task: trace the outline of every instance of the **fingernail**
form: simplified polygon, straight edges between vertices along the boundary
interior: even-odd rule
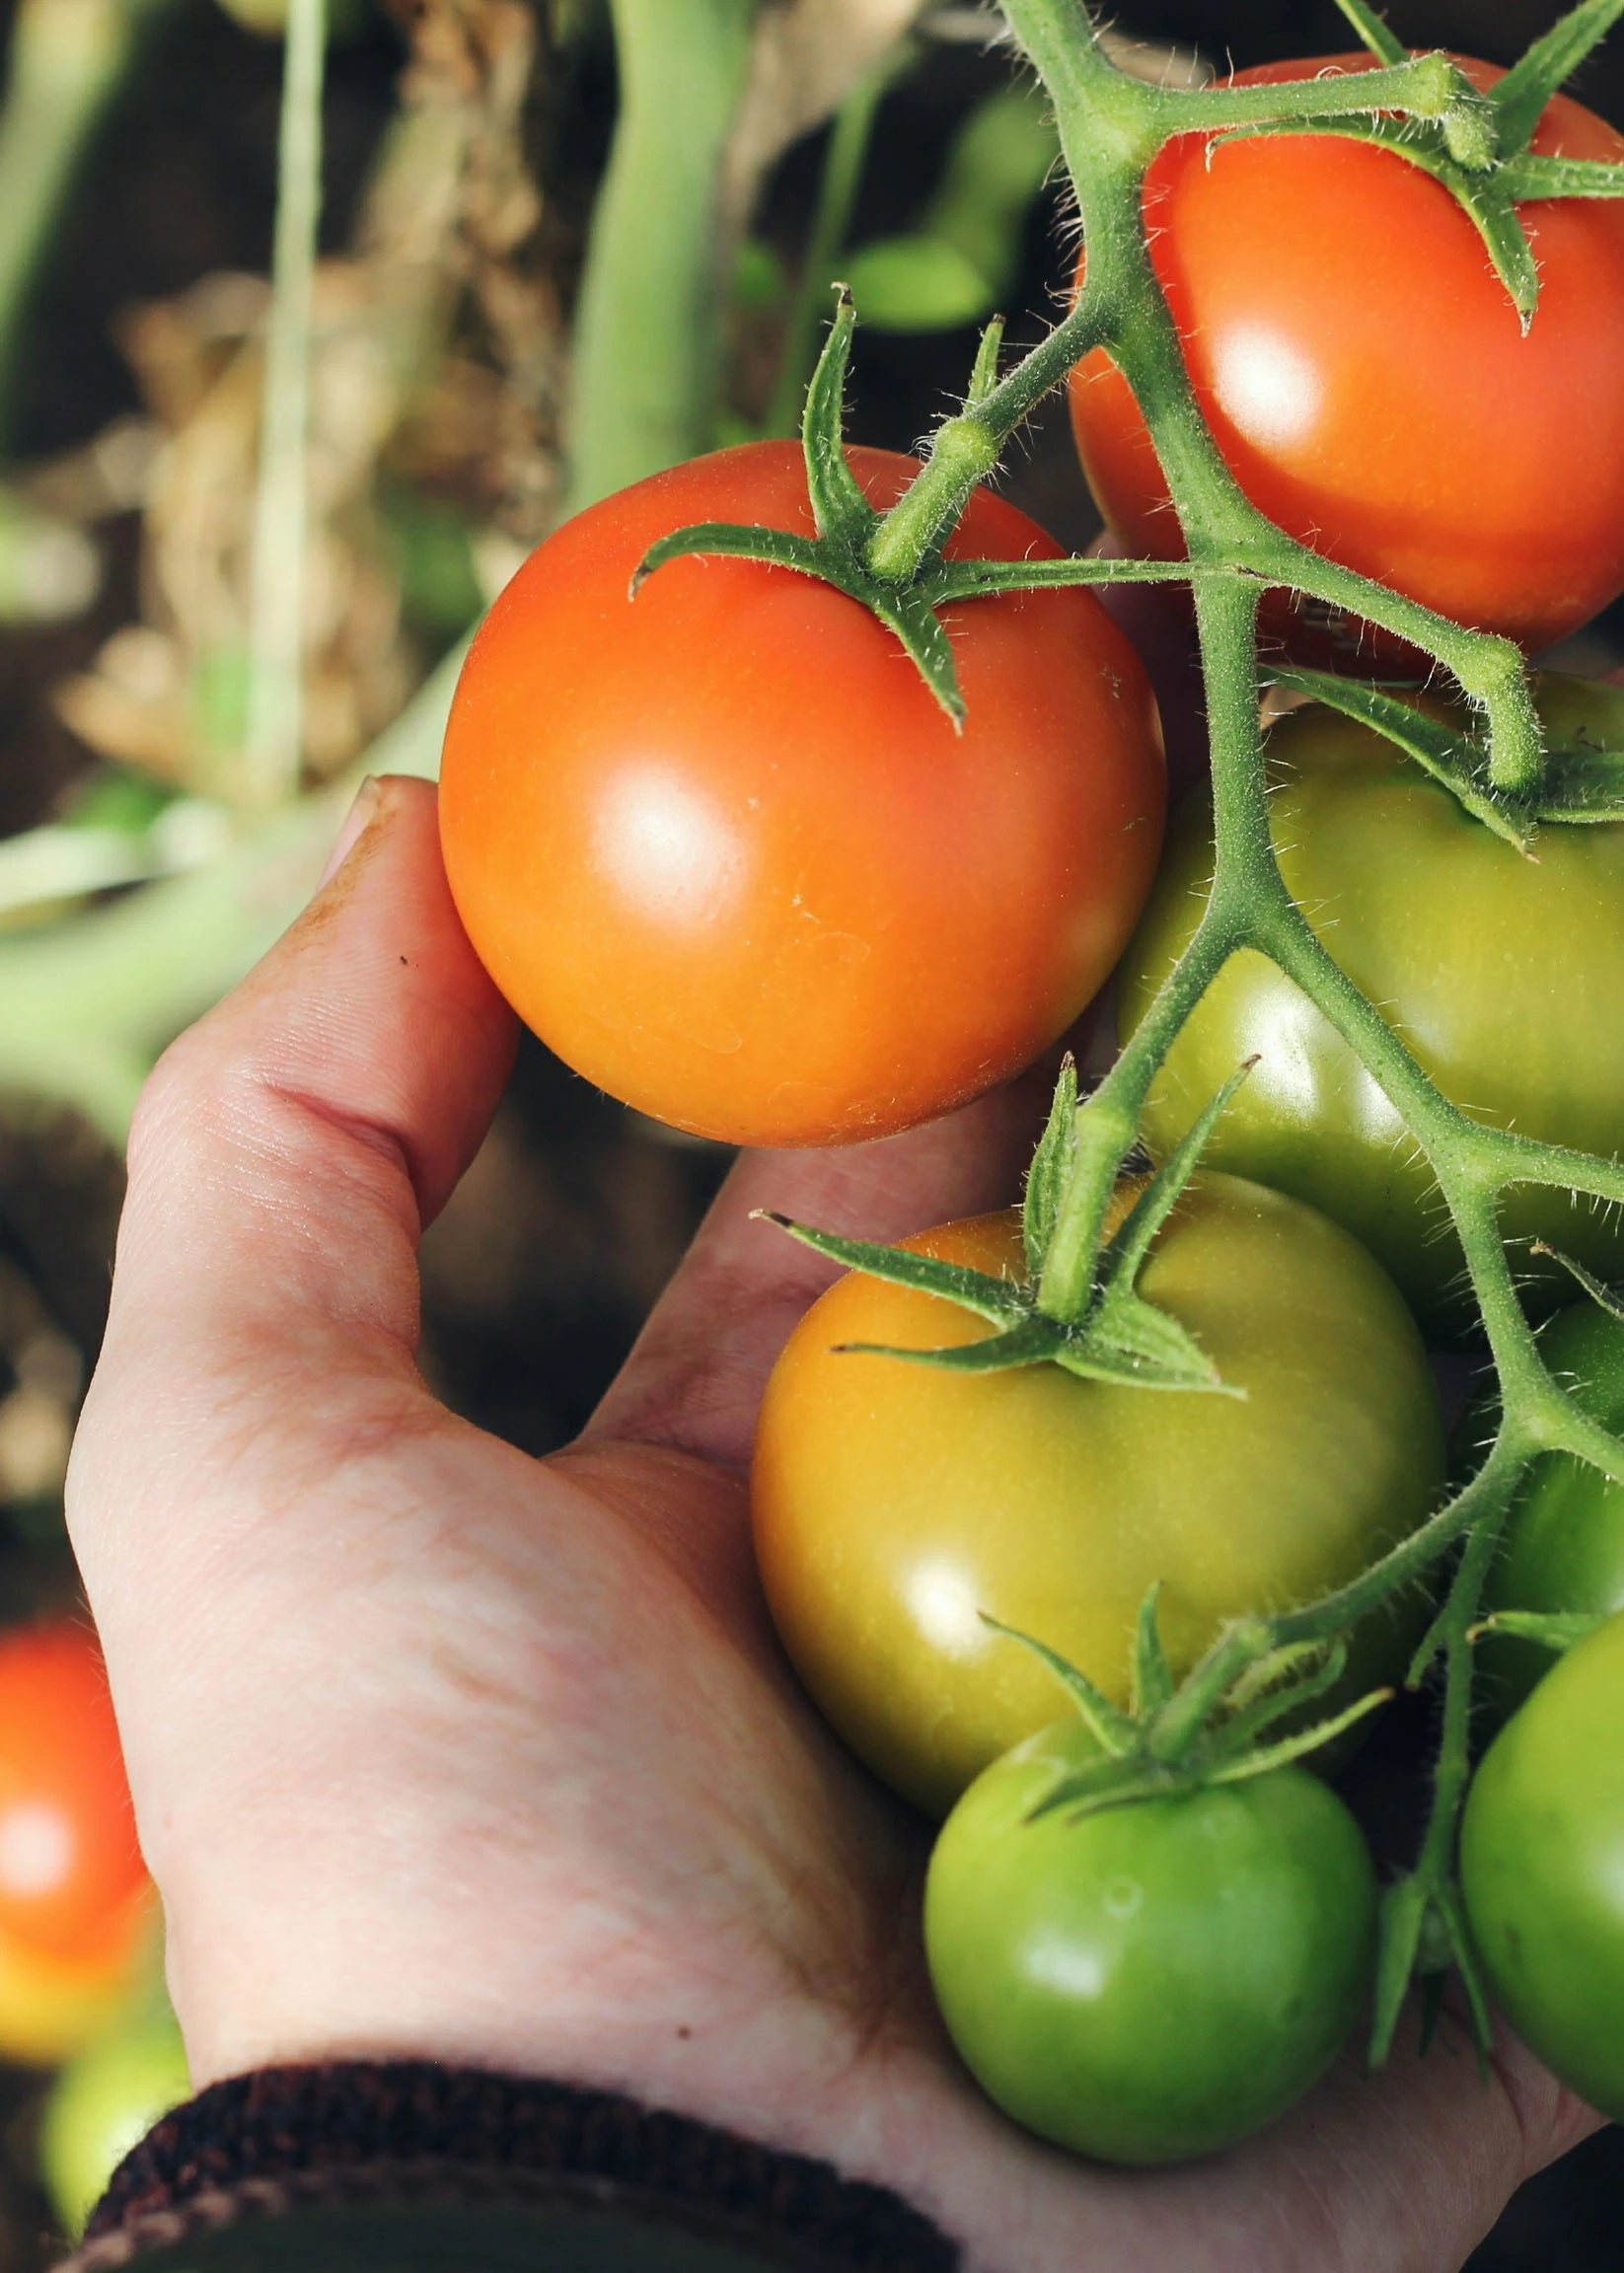
[[[380,802],[380,783],[375,776],[367,776],[360,786],[336,837],[318,886],[318,892],[330,883],[373,819]]]

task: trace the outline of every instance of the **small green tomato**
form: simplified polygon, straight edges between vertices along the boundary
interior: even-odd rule
[[[1005,2113],[1044,2138],[1102,2161],[1143,2166],[1198,2157],[1237,2142],[1283,2113],[1318,2080],[1345,2042],[1367,1993],[1375,1944],[1376,1886],[1364,1837],[1344,1804],[1314,1776],[1290,1765],[1242,1782],[1122,1804],[1079,1817],[1063,1810],[1028,1820],[1061,1776],[1099,1759],[1081,1722],[1069,1718],[1034,1736],[983,1772],[947,1820],[932,1856],[925,1893],[925,1941],[933,1986],[951,2036],[977,2080]]]

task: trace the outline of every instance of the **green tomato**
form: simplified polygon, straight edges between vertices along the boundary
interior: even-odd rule
[[[1026,1819],[1063,1774],[1098,1759],[1097,1747],[1074,1718],[1053,1724],[985,1771],[946,1821],[930,1862],[925,1894],[925,1942],[933,1986],[952,2039],[984,2090],[1015,2120],[1055,2143],[1115,2163],[1151,2164],[1203,2155],[1238,2141],[1283,2113],[1318,2080],[1346,2041],[1369,1987],[1377,1911],[1374,1872],[1362,1833],[1344,1804],[1315,1777],[1291,1766],[1236,1784],[1123,1805],[1077,1818],[1063,1811]]]
[[[1126,1703],[1140,1606],[1160,1581],[1160,1633],[1176,1673],[1187,1669],[1228,1619],[1300,1607],[1350,1581],[1432,1512],[1443,1476],[1443,1441],[1435,1383],[1418,1331],[1390,1282],[1363,1249],[1323,1215],[1257,1185],[1201,1173],[1156,1237],[1140,1288],[1190,1331],[1237,1396],[1164,1392],[1080,1378],[1053,1364],[967,1376],[847,1347],[934,1348],[984,1339],[988,1324],[940,1299],[855,1273],[835,1283],[802,1319],[777,1361],[762,1406],[752,1477],[754,1533],[767,1599],[791,1659],[826,1716],[863,1760],[919,1807],[942,1815],[976,1774],[1054,1716],[1054,1679],[1030,1652],[985,1624],[984,1612],[1056,1648],[1117,1702]],[[997,1276],[1026,1270],[1017,1211],[944,1225],[910,1244]],[[1353,1695],[1402,1672],[1419,1597],[1369,1621],[1356,1641]],[[1129,1179],[1116,1197],[1119,1217],[1140,1186]]]
[[[1284,719],[1270,737],[1271,826],[1286,884],[1332,955],[1392,1025],[1444,1094],[1483,1119],[1540,1139],[1612,1154],[1624,1115],[1624,825],[1545,826],[1530,861],[1469,817],[1449,794],[1373,731],[1314,706]],[[1165,1156],[1239,1063],[1259,1060],[1207,1148],[1210,1164],[1253,1177],[1321,1207],[1370,1247],[1417,1306],[1438,1319],[1462,1315],[1461,1256],[1428,1169],[1390,1103],[1333,1028],[1274,965],[1250,950],[1232,958],[1178,1038],[1150,1093],[1144,1130],[1153,1154]],[[1123,965],[1122,1015],[1132,1033],[1197,925],[1213,869],[1212,810],[1198,799],[1176,817],[1154,894]],[[1606,1273],[1624,1264],[1624,1241],[1613,1213],[1526,1186],[1506,1193],[1501,1217],[1509,1241],[1542,1237]],[[1541,709],[1557,733],[1624,747],[1624,691],[1546,677],[1538,686]],[[1551,1266],[1543,1283],[1554,1301],[1571,1282]]]
[[[1485,1609],[1606,1615],[1624,1608],[1624,1488],[1570,1454],[1549,1454],[1536,1461],[1514,1506],[1485,1591]],[[1541,1333],[1540,1350],[1554,1373],[1569,1384],[1580,1408],[1610,1430],[1624,1430],[1624,1324],[1591,1302],[1561,1312]],[[1556,1660],[1549,1649],[1508,1637],[1489,1637],[1478,1648],[1493,1694],[1506,1709],[1522,1702]]]
[[[1624,1617],[1612,1617],[1560,1659],[1490,1746],[1471,1786],[1462,1826],[1459,1870],[1469,1922],[1496,2000],[1516,2031],[1564,2083],[1606,2115],[1624,2120]]]
[[[162,2116],[189,2095],[190,2083],[180,2031],[166,2000],[102,2040],[61,2070],[44,2104],[40,2145],[42,2172],[48,2194],[65,2232],[76,2238],[120,2162]]]

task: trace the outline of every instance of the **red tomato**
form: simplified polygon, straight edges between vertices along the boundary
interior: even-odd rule
[[[851,598],[797,572],[716,557],[675,560],[629,598],[630,575],[655,540],[684,524],[721,520],[813,530],[799,446],[766,442],[712,455],[640,482],[570,521],[535,553],[493,607],[465,667],[447,735],[441,786],[442,837],[453,893],[476,949],[520,1015],[573,1067],[633,1106],[689,1131],[744,1143],[824,1143],[875,1136],[928,1119],[999,1082],[1038,1057],[1092,999],[1125,945],[1152,876],[1161,839],[1164,770],[1152,694],[1140,659],[1092,595],[1078,589],[976,600],[948,620],[969,718],[957,734],[895,637]],[[1059,556],[1037,525],[997,497],[978,492],[948,550],[987,557]],[[918,468],[912,458],[856,449],[853,470],[875,503],[892,502]]]
[[[1540,647],[1579,627],[1624,588],[1624,206],[1603,200],[1542,201],[1522,208],[1543,280],[1538,312],[1526,336],[1471,220],[1443,185],[1395,154],[1334,135],[1258,138],[1212,147],[1205,136],[1172,142],[1151,167],[1144,196],[1154,264],[1183,340],[1195,390],[1220,450],[1254,504],[1296,539],[1454,620]],[[1070,383],[1072,422],[1086,474],[1106,519],[1132,552],[1177,558],[1182,545],[1148,436],[1126,382],[1101,350],[1081,363]],[[1577,102],[1556,96],[1531,144],[1536,153],[1618,163],[1624,138]],[[1361,55],[1281,64],[1237,75],[1249,83],[1371,67]],[[1484,89],[1503,74],[1464,57],[1462,67]]]
[[[63,1621],[14,1632],[0,1639],[0,1934],[37,1950],[98,1965],[105,1956],[115,1969],[130,1940],[132,1913],[146,1902],[147,1878],[137,1840],[119,1741],[100,1650],[89,1629]]]

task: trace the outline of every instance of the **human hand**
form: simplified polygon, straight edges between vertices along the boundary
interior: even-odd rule
[[[827,1268],[749,1216],[761,1205],[881,1239],[1011,1199],[1043,1100],[1014,1088],[912,1136],[842,1151],[744,1157],[586,1436],[540,1464],[446,1413],[416,1372],[416,1239],[469,1164],[506,1079],[514,1028],[463,938],[441,875],[429,788],[380,783],[349,858],[261,969],[166,1058],[140,1112],[108,1339],[79,1438],[70,1490],[72,1531],[109,1660],[145,1848],[167,1907],[173,1991],[198,2084],[269,2063],[424,2056],[616,2089],[886,2183],[933,2216],[984,2272],[1453,2273],[1519,2180],[1578,2140],[1593,2120],[1508,2039],[1484,2085],[1454,2023],[1425,2063],[1405,2049],[1374,2079],[1352,2053],[1305,2104],[1253,2144],[1157,2175],[1102,2170],[1042,2147],[1002,2120],[960,2071],[933,2016],[919,1943],[919,1887],[927,1832],[847,1757],[794,1686],[769,1630],[751,1563],[743,1471],[765,1374]]]

